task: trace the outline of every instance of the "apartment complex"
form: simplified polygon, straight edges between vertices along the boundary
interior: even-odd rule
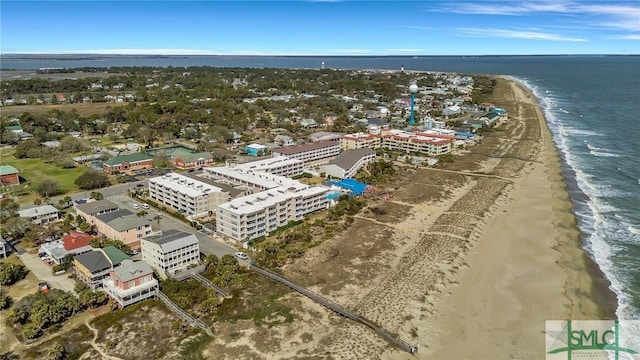
[[[119,206],[116,204],[108,200],[100,200],[98,201],[94,201],[88,202],[81,204],[75,204],[75,210],[76,214],[81,216],[90,224],[95,225],[95,218],[96,216],[112,212],[119,210]]]
[[[237,199],[218,206],[216,214],[216,231],[219,236],[241,242],[264,236],[293,220],[301,220],[303,216],[312,212],[326,208],[328,203],[327,198],[328,189],[323,187],[308,187],[303,185],[296,187],[279,187]]]
[[[148,183],[149,189],[149,195],[152,200],[167,206],[190,217],[194,218],[208,215],[209,211],[213,211],[217,205],[226,202],[230,200],[230,194],[224,191],[220,188],[199,180],[179,174],[174,173],[170,173],[162,176],[149,179]]]
[[[332,177],[341,179],[348,178],[352,178],[357,173],[359,169],[376,160],[376,154],[375,150],[368,148],[358,148],[360,149],[346,150],[337,157],[326,165],[325,170],[326,175]]]
[[[273,156],[286,156],[290,158],[302,160],[305,164],[312,163],[316,164],[325,163],[340,153],[341,149],[339,141],[320,141],[306,144],[277,148],[272,151]]]
[[[385,130],[379,135],[360,133],[350,134],[344,135],[341,141],[342,146],[344,150],[353,149],[368,148],[373,149],[382,148],[400,151],[422,153],[430,155],[441,155],[450,152],[453,148],[456,137],[447,133],[441,131],[431,130],[424,132],[408,132],[401,130]]]
[[[199,242],[195,235],[176,230],[169,230],[160,235],[152,236],[141,240],[141,246],[142,260],[154,268],[163,279],[179,271],[187,269],[191,265],[198,265],[200,261],[200,257]]]
[[[304,170],[304,164],[302,160],[292,158],[285,156],[276,156],[271,158],[237,164],[230,164],[229,166],[234,169],[250,170],[255,171],[262,171],[277,175],[288,177],[291,177],[302,174]]]
[[[159,288],[158,282],[153,276],[153,272],[150,266],[144,261],[133,262],[130,260],[125,260],[120,267],[114,269],[109,272],[109,276],[103,280],[103,286],[106,293],[119,304],[121,308],[155,296]]]
[[[381,141],[380,136],[375,135],[367,133],[363,133],[359,133],[349,134],[344,135],[340,140],[342,150],[363,149],[361,148],[376,149],[381,146]]]

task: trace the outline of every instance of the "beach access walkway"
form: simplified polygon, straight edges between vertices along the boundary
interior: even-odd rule
[[[316,293],[303,287],[299,286],[288,280],[265,269],[259,267],[252,263],[248,268],[266,277],[279,282],[305,296],[317,303],[349,319],[366,325],[388,341],[405,351],[412,354],[418,351],[419,344],[411,345],[388,332],[373,322],[341,306],[336,304]]]

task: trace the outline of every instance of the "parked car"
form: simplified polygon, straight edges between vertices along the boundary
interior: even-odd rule
[[[150,209],[150,206],[147,204],[142,204],[141,207],[146,210]]]
[[[236,251],[235,256],[238,258],[242,260],[246,260],[248,259],[248,255],[244,254],[246,253],[241,252],[237,252]]]
[[[133,203],[132,205],[131,203],[131,207],[136,210],[140,209],[140,207],[137,203]]]

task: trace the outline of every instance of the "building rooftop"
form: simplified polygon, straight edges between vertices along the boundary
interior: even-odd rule
[[[269,189],[283,186],[290,187],[307,187],[307,185],[302,184],[299,182],[283,176],[271,174],[263,171],[257,171],[239,168],[219,167],[210,167],[205,168],[205,172],[214,177],[216,176],[226,178],[235,179],[240,182],[250,184],[253,186],[263,189]]]
[[[181,148],[177,148],[170,154],[172,158],[179,158],[185,162],[191,162],[199,160],[208,160],[214,158],[210,152],[191,152],[187,150]]]
[[[152,156],[145,153],[132,153],[134,154],[129,154],[116,156],[104,162],[104,165],[112,166],[119,165],[125,162],[131,163],[145,161],[149,160],[153,160]]]
[[[104,270],[111,268],[111,264],[107,258],[102,251],[97,250],[89,252],[76,256],[75,259],[77,261],[91,272],[96,272]]]
[[[300,189],[281,187],[242,197],[220,205],[217,207],[238,214],[249,214],[260,211],[268,207],[273,206],[280,202],[296,197],[300,197],[311,196],[315,194],[320,194],[328,191],[328,189],[320,186],[308,187]]]
[[[68,235],[63,236],[63,240],[64,248],[69,251],[83,247],[89,245],[92,236],[86,233],[76,231],[72,230]]]
[[[76,205],[76,209],[81,211],[87,214],[92,215],[101,211],[111,210],[115,210],[120,209],[118,205],[108,200],[97,200],[99,201],[94,201]]]
[[[337,146],[341,146],[339,141],[326,140],[328,141],[321,141],[304,144],[277,148],[273,150],[273,153],[277,153],[287,155],[295,154],[307,151],[315,150],[323,148]]]
[[[44,215],[55,214],[60,211],[52,205],[46,204],[48,205],[44,205],[18,211],[19,217],[32,218]]]
[[[122,263],[124,265],[114,270],[115,275],[124,283],[152,273],[153,272],[150,266],[146,262],[142,261]]]
[[[343,152],[334,159],[330,161],[327,165],[336,165],[345,170],[352,168],[362,157],[376,153],[374,150],[366,148],[357,149],[349,150]]]
[[[168,252],[172,251],[188,246],[200,243],[194,234],[189,233],[177,230],[171,230],[164,232],[160,235],[152,236],[141,239],[141,243],[144,248],[144,242],[150,242],[156,244],[160,246],[164,252]]]
[[[227,184],[222,183],[214,181],[214,180],[203,177],[198,176],[193,173],[185,173],[184,176],[188,177],[195,180],[203,182],[210,185],[214,187],[220,188],[222,192],[229,194],[232,199],[243,193],[245,190],[237,189]]]
[[[108,246],[104,248],[103,247],[102,251],[109,260],[113,266],[119,265],[121,263],[125,260],[130,259],[130,257],[126,254],[117,248],[113,246]]]
[[[171,173],[149,179],[149,183],[153,183],[159,185],[175,190],[190,197],[197,197],[209,193],[222,192],[222,189],[202,181],[176,173]]]
[[[0,165],[0,176],[8,175],[13,174],[17,174],[19,173],[17,169],[14,167],[10,165]]]
[[[124,231],[143,226],[149,225],[151,221],[144,217],[140,217],[134,214],[130,211],[126,209],[123,209],[103,214],[96,216],[99,220],[105,223],[109,226],[117,231]]]
[[[284,156],[275,156],[275,157],[253,161],[243,163],[235,164],[229,167],[236,169],[241,169],[261,171],[267,171],[279,167],[298,164],[303,164],[303,161],[298,159],[294,159]]]

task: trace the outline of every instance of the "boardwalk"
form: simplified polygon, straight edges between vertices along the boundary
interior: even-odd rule
[[[231,296],[226,292],[214,284],[208,279],[197,273],[192,273],[190,277],[202,283],[204,286],[214,290],[217,294],[221,296],[227,298]]]
[[[376,332],[388,341],[409,353],[415,353],[418,349],[418,345],[411,345],[393,335],[371,321],[355,313],[336,304],[316,293],[297,285],[286,279],[254,265],[250,265],[250,269],[255,271],[260,274],[279,282],[287,286],[305,296],[311,299],[317,303],[345,317],[354,321],[359,322],[367,326]]]
[[[158,291],[157,296],[167,307],[190,324],[190,325],[194,327],[198,327],[206,331],[208,335],[212,336],[213,333],[210,327],[201,321],[192,317],[185,311],[172,302],[167,296],[160,291]]]

